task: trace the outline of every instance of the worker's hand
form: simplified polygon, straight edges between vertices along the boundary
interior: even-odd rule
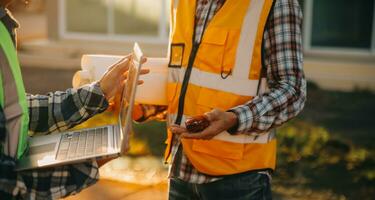
[[[195,133],[190,133],[183,127],[175,125],[172,125],[170,128],[171,132],[178,135],[181,135],[182,138],[191,139],[202,139],[207,140],[211,139],[220,133],[229,129],[237,124],[237,117],[235,113],[222,111],[218,109],[213,109],[213,110],[207,113],[205,113],[205,115],[210,122],[210,125],[205,129],[201,132]]]
[[[127,55],[127,56],[109,68],[105,74],[103,76],[99,82],[102,91],[104,95],[108,102],[112,102],[115,101],[115,97],[121,95],[124,86],[126,81],[127,76],[127,72],[131,64],[132,65],[133,64],[131,55]],[[149,73],[149,69],[142,69],[140,74],[145,74]],[[146,58],[143,58],[141,62],[143,63],[146,62]],[[140,80],[137,84],[141,84],[144,82]]]

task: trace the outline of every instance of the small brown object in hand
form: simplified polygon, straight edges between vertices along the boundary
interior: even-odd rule
[[[195,133],[200,132],[207,128],[210,124],[210,123],[206,116],[202,115],[201,115],[191,118],[187,119],[185,123],[186,129],[191,133]]]

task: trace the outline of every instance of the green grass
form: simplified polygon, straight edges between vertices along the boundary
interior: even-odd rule
[[[325,127],[332,134],[358,146],[362,146],[375,151],[375,146],[372,141],[375,141],[375,94],[368,91],[360,90],[349,92],[326,91],[321,90],[312,84],[309,85],[308,92],[308,99],[305,108],[298,118],[301,120]]]
[[[164,152],[166,135],[166,123],[161,121],[151,120],[153,121],[149,121],[141,123],[137,123],[133,125],[134,131],[136,133],[134,136],[137,141],[141,141],[145,143],[147,147],[148,148],[144,151],[151,155],[159,157],[162,157]],[[134,152],[134,154],[140,154],[140,152]]]
[[[329,192],[324,199],[372,199],[375,195],[375,145],[373,144],[375,137],[374,133],[375,129],[374,122],[375,104],[375,94],[368,91],[358,90],[351,92],[328,91],[322,90],[310,83],[308,90],[308,99],[304,110],[299,117],[280,128],[278,132],[279,145],[278,158],[278,169],[275,175],[275,186],[281,188],[294,188],[296,192],[288,195],[302,196],[297,193],[308,189],[319,192]],[[301,199],[313,199],[303,194]]]

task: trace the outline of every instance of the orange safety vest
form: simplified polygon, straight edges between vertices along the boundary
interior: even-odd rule
[[[207,25],[201,41],[198,45],[193,39],[196,1],[190,0],[172,0],[171,35],[169,72],[167,91],[168,101],[168,123],[184,125],[186,118],[203,114],[210,111],[214,108],[225,110],[244,104],[258,95],[259,87],[265,89],[265,78],[261,79],[262,58],[261,53],[264,28],[274,0],[228,0]],[[276,140],[273,133],[231,135],[226,131],[209,140],[200,140],[182,139],[183,151],[195,168],[200,172],[211,175],[229,175],[257,169],[274,169],[276,160]],[[171,161],[171,144],[174,137],[169,131],[165,156],[166,161]]]

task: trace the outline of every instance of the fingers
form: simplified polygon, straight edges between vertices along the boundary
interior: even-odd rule
[[[150,69],[141,69],[140,75],[141,73],[141,75],[148,74],[150,71]]]
[[[141,69],[140,74],[141,75],[148,74],[150,71],[150,69]],[[137,84],[140,85],[144,83],[144,81],[142,80],[138,80]]]
[[[144,83],[144,81],[142,80],[138,80],[137,85],[140,85]]]
[[[115,64],[119,64],[124,62],[128,60],[131,60],[132,58],[132,54],[129,54],[125,56]]]
[[[114,69],[118,66],[125,62],[128,62],[131,58],[132,55],[130,54],[128,55],[127,55],[114,64],[109,68],[108,67],[108,71],[110,71]]]
[[[115,67],[114,70],[116,70],[116,73],[120,74],[124,74],[127,70],[128,72],[129,66],[130,62],[129,64],[130,59],[126,58],[123,59],[118,63],[115,65],[119,67]]]
[[[222,119],[225,112],[218,109],[213,109],[213,110],[204,114],[210,122],[210,126],[209,126],[201,132],[197,133],[185,133],[180,136],[187,139],[199,139],[208,140],[213,138],[214,137],[227,129],[225,125],[226,121]]]
[[[147,62],[147,58],[143,56],[142,56],[141,60],[141,64],[145,64],[143,63]]]
[[[125,76],[126,79],[128,72],[129,68],[129,64],[130,65],[134,63],[130,62],[131,61],[131,56],[129,55],[122,59],[117,63],[111,67],[108,71],[111,71],[111,74],[113,69],[113,73],[118,75],[120,74]],[[141,75],[148,74],[150,71],[150,69],[141,69],[140,73]],[[141,60],[143,63],[146,62],[147,59],[145,58]]]
[[[203,132],[195,133],[184,133],[180,136],[186,139],[200,139],[207,140],[211,139],[215,136],[216,136],[219,131],[215,127],[211,126],[209,126],[209,127],[202,131]]]
[[[176,125],[171,125],[169,129],[170,129],[170,130],[173,134],[180,135],[184,133],[185,133],[189,132],[186,130],[186,128]]]

